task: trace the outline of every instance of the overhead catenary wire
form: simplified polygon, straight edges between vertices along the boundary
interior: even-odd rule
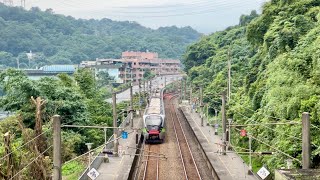
[[[249,121],[257,123],[257,121],[253,120],[253,119],[248,117],[248,116],[243,115],[242,113],[236,112],[238,114],[244,117],[248,118],[248,120],[251,120]],[[261,123],[262,126],[266,128],[275,132],[276,132],[276,130],[265,125]],[[294,139],[296,139],[302,141],[302,140],[303,139],[299,138],[286,134],[285,132],[285,135]]]
[[[21,149],[21,148],[25,146],[31,142],[38,138],[42,135],[46,133],[50,130],[51,130],[51,128],[46,130],[45,131],[33,138],[27,142],[25,143],[13,150],[9,153],[1,158],[0,157],[0,162],[2,160],[13,153],[14,152]]]
[[[200,9],[200,11],[191,11],[193,12],[188,11],[187,13],[177,13],[177,10],[171,12],[175,14],[170,14],[162,13],[159,15],[153,15],[152,13],[148,12],[149,13],[142,12],[138,13],[137,11],[136,14],[148,14],[146,15],[142,15],[138,16],[132,15],[128,15],[129,12],[122,12],[116,11],[112,13],[113,12],[109,11],[108,10],[109,14],[104,15],[107,17],[111,17],[136,18],[158,18],[175,17],[182,16],[202,14],[219,11],[223,9],[223,7],[229,8],[234,8],[247,6],[252,3],[250,2],[249,2],[246,4],[242,2],[237,4],[238,3],[227,4],[223,6],[215,6],[215,9],[205,9],[207,10]],[[85,11],[87,12],[86,14],[92,13],[91,14],[96,13],[94,14],[101,13],[105,13],[105,10],[91,11]],[[65,6],[69,6],[72,8],[76,8],[71,5],[72,4],[67,5],[66,3],[61,3]]]
[[[74,158],[65,162],[64,164],[63,162],[63,165],[67,164],[77,159],[78,159],[83,156],[89,153],[90,152],[91,152],[103,147],[104,146],[106,145],[104,144],[102,145],[101,145],[89,151]]]
[[[130,6],[118,6],[112,5],[114,6],[109,6],[111,4],[108,4],[108,6],[104,6],[105,5],[101,4],[104,9],[117,10],[117,11],[126,10],[138,9],[143,10],[156,10],[154,9],[163,10],[159,12],[166,12],[166,10],[177,11],[177,10],[195,8],[199,8],[212,5],[216,5],[223,4],[227,3],[227,1],[219,2],[215,2],[209,1],[203,2],[186,3],[161,5],[152,5],[138,6],[134,5]],[[79,8],[83,6],[87,6],[96,5],[95,3],[80,3],[78,0],[77,2],[69,0],[64,0],[63,3],[73,7],[75,8]],[[153,13],[154,13],[154,11],[150,12]]]
[[[67,161],[64,163],[62,164],[64,165],[69,163],[77,159],[78,159],[83,156],[89,153],[89,151],[72,159]],[[114,138],[113,140],[109,140],[108,142],[101,145],[91,150],[90,149],[90,153],[92,151],[94,151],[110,143],[114,142]],[[121,135],[119,138],[118,136],[116,140],[121,139],[122,139]],[[130,134],[134,132],[136,131],[132,131],[127,134]],[[113,135],[110,137],[111,138]]]
[[[252,135],[250,134],[252,133],[248,133],[248,137],[249,136],[263,144],[271,148],[284,155],[300,163],[301,164],[303,163],[298,159],[278,149],[267,143],[266,143],[263,141]],[[236,128],[235,128],[236,130],[241,131],[240,129]]]
[[[34,159],[32,160],[34,161],[32,161],[25,166],[17,173],[8,180],[11,180],[17,176],[19,174],[24,171],[24,169],[31,165],[32,163],[36,161],[39,157],[43,156],[43,154],[47,152],[52,146],[53,145],[50,146],[44,151]]]

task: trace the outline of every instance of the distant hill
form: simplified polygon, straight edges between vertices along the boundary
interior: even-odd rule
[[[202,35],[190,27],[178,28],[174,26],[168,27],[162,27],[156,30],[144,27],[135,22],[123,21],[113,21],[109,19],[96,20],[92,19],[88,20],[80,19],[76,19],[70,16],[57,15],[50,9],[43,11],[35,7],[28,11],[18,7],[8,7],[0,3],[0,64],[8,66],[16,66],[17,58],[20,62],[21,66],[28,66],[29,63],[27,57],[26,52],[32,51],[36,54],[30,64],[30,66],[49,64],[65,64],[78,63],[84,60],[100,58],[116,58],[120,57],[122,51],[146,51],[146,50],[158,52],[161,58],[180,58],[189,44],[197,40]]]

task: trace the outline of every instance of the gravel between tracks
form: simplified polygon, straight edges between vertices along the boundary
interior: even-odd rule
[[[196,163],[200,174],[202,179],[205,180],[212,180],[214,179],[211,174],[209,169],[206,164],[206,162],[203,156],[202,156],[201,150],[198,145],[198,143],[195,138],[191,128],[182,114],[178,109],[176,112],[180,119],[180,121],[185,133],[185,135],[189,144],[191,150]],[[175,102],[176,107],[177,106],[177,102]]]
[[[168,159],[165,161],[160,161],[159,167],[160,171],[159,176],[160,176],[160,180],[164,179],[165,180],[180,180],[184,179],[184,176],[182,164],[176,139],[173,127],[171,114],[170,113],[169,105],[170,101],[167,99],[165,99],[166,124],[166,136],[165,141],[160,147],[160,151],[163,155],[164,153]]]

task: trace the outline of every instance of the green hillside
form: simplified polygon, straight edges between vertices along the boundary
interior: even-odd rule
[[[38,8],[33,8],[27,11],[17,7],[7,7],[0,3],[0,65],[16,67],[17,57],[22,65],[27,66],[28,62],[27,57],[25,53],[31,51],[37,54],[29,66],[34,66],[48,64],[67,64],[78,63],[84,60],[93,60],[97,58],[119,58],[122,51],[151,51],[158,52],[161,58],[180,58],[184,51],[187,45],[195,41],[200,37],[201,34],[189,27],[178,28],[174,26],[170,27],[162,27],[156,30],[144,27],[134,22],[125,21],[123,22],[113,21],[109,19],[96,20],[92,19],[88,20],[80,19],[76,19],[70,16],[57,15],[50,9],[43,12]]]
[[[319,135],[320,119],[319,115],[320,103],[320,83],[319,79],[320,73],[320,0],[272,0],[264,4],[262,14],[257,17],[255,11],[248,16],[243,15],[240,19],[240,25],[228,28],[224,31],[218,32],[208,36],[202,37],[200,41],[190,46],[184,56],[184,64],[192,82],[197,86],[203,85],[205,89],[205,101],[209,103],[211,113],[213,114],[213,108],[220,109],[220,93],[227,88],[227,71],[228,51],[230,51],[232,82],[232,92],[227,109],[227,118],[233,118],[236,124],[278,122],[301,122],[301,112],[310,112],[311,116],[312,154],[312,166],[318,168],[320,160],[320,140]],[[254,156],[255,166],[260,167],[264,164],[270,169],[286,167],[286,159],[292,157],[297,159],[293,161],[295,167],[300,167],[301,153],[301,124],[291,125],[252,126],[244,128],[262,142],[253,139],[253,150],[258,152],[263,151],[272,151],[277,153],[271,156]],[[238,130],[233,129],[233,142],[238,152],[248,148],[248,137],[243,138],[239,136]],[[246,161],[247,156],[243,156]]]

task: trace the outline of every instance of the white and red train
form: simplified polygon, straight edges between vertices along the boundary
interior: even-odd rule
[[[163,98],[164,88],[162,89],[158,89],[154,91],[151,95],[149,99],[149,102],[146,108],[143,116],[144,124],[143,133],[145,140],[146,143],[161,143],[164,141],[165,135],[165,114],[164,103]]]

